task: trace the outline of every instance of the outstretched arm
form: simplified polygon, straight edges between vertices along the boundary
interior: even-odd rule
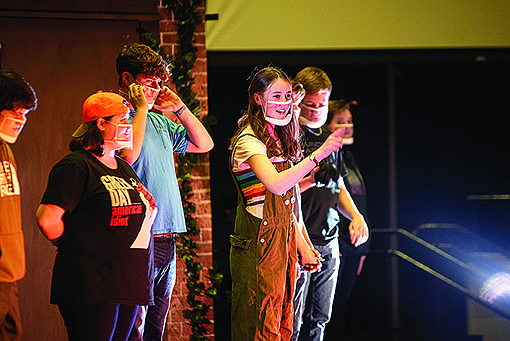
[[[265,155],[259,154],[255,154],[250,157],[247,162],[257,177],[264,185],[268,190],[275,194],[280,195],[284,193],[290,188],[295,185],[309,172],[316,166],[316,163],[308,158],[305,158],[294,166],[282,172],[277,172],[270,160]],[[343,127],[334,131],[321,146],[314,152],[317,162],[327,157],[331,152],[336,151],[342,147],[343,141],[340,135],[344,129]]]
[[[319,166],[315,166],[312,170],[309,175],[306,176],[299,181],[299,185],[300,193],[304,192],[310,188],[315,187],[316,185],[315,175],[319,169]]]

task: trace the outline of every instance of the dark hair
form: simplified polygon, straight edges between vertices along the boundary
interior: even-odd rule
[[[30,110],[34,110],[37,106],[37,100],[35,92],[29,84],[21,76],[11,69],[0,69],[0,111],[5,110],[14,110],[12,109],[22,108]]]
[[[324,89],[332,91],[332,85],[331,81],[327,75],[324,71],[317,67],[312,66],[308,66],[301,70],[295,77],[296,81],[302,84],[307,94],[315,94]]]
[[[100,130],[97,126],[97,119],[88,123],[89,127],[85,134],[79,137],[73,137],[69,144],[69,149],[73,152],[79,150],[83,150],[88,151],[97,156],[104,156],[104,140]],[[109,121],[113,116],[109,116],[104,118],[105,120]]]
[[[327,120],[324,124],[329,124],[333,118],[334,114],[339,111],[348,110],[350,110],[350,106],[353,105],[357,105],[357,101],[348,101],[344,99],[340,99],[342,100],[332,100],[328,102],[328,115]]]
[[[128,72],[134,77],[141,73],[147,74],[150,77],[156,76],[160,78],[164,81],[168,79],[171,73],[169,64],[158,54],[149,47],[144,44],[133,44],[124,46],[121,51],[116,60],[116,68],[119,78],[119,85],[122,85],[123,80],[122,76],[124,72]]]
[[[298,161],[301,156],[301,149],[299,144],[300,132],[298,121],[293,113],[292,118],[290,123],[284,126],[275,126],[275,131],[280,143],[279,147],[276,142],[268,133],[265,123],[264,115],[261,106],[257,104],[254,98],[255,93],[261,95],[278,79],[282,79],[291,84],[289,77],[279,68],[272,66],[268,66],[258,71],[253,77],[250,83],[248,91],[249,99],[248,108],[239,121],[239,129],[231,140],[231,144],[233,144],[245,128],[250,125],[256,136],[266,145],[269,155],[277,156],[287,158],[293,161]]]

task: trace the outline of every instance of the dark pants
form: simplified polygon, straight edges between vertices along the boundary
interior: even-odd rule
[[[138,305],[104,304],[59,304],[58,307],[64,320],[68,335],[69,341],[126,341],[132,328],[138,307]]]
[[[18,300],[18,291],[16,282],[10,283],[0,282],[0,341],[11,341],[20,340],[22,331],[21,326],[20,314]]]
[[[331,340],[340,341],[345,339],[346,314],[346,310],[349,298],[356,281],[361,256],[342,256],[341,261],[336,290],[331,321],[326,329],[325,340]]]

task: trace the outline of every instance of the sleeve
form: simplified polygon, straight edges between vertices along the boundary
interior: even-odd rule
[[[347,190],[344,179],[342,178],[344,177],[341,177],[338,179],[338,183],[337,181],[339,189],[343,189],[342,188],[346,190]]]
[[[185,154],[188,146],[189,140],[184,126],[176,123],[167,118],[167,121],[169,136],[173,144],[173,150],[181,154]]]
[[[67,212],[72,212],[80,202],[85,185],[86,178],[86,174],[83,168],[78,163],[65,161],[58,162],[50,172],[47,186],[40,204],[50,204],[58,206],[62,208]]]
[[[249,135],[245,135],[240,137],[236,145],[233,157],[234,165],[233,169],[244,169],[250,167],[245,163],[252,155],[267,155],[267,150],[265,145],[259,140],[253,136]]]
[[[342,178],[347,176],[348,172],[348,171],[344,158],[344,152],[343,150],[339,150],[337,153],[337,168],[339,171],[341,179]]]

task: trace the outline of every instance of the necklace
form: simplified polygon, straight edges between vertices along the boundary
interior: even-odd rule
[[[322,127],[320,127],[318,132],[313,131],[311,127],[310,129],[309,127],[304,125],[303,127],[304,127],[312,134],[316,136],[320,136],[322,133]]]

